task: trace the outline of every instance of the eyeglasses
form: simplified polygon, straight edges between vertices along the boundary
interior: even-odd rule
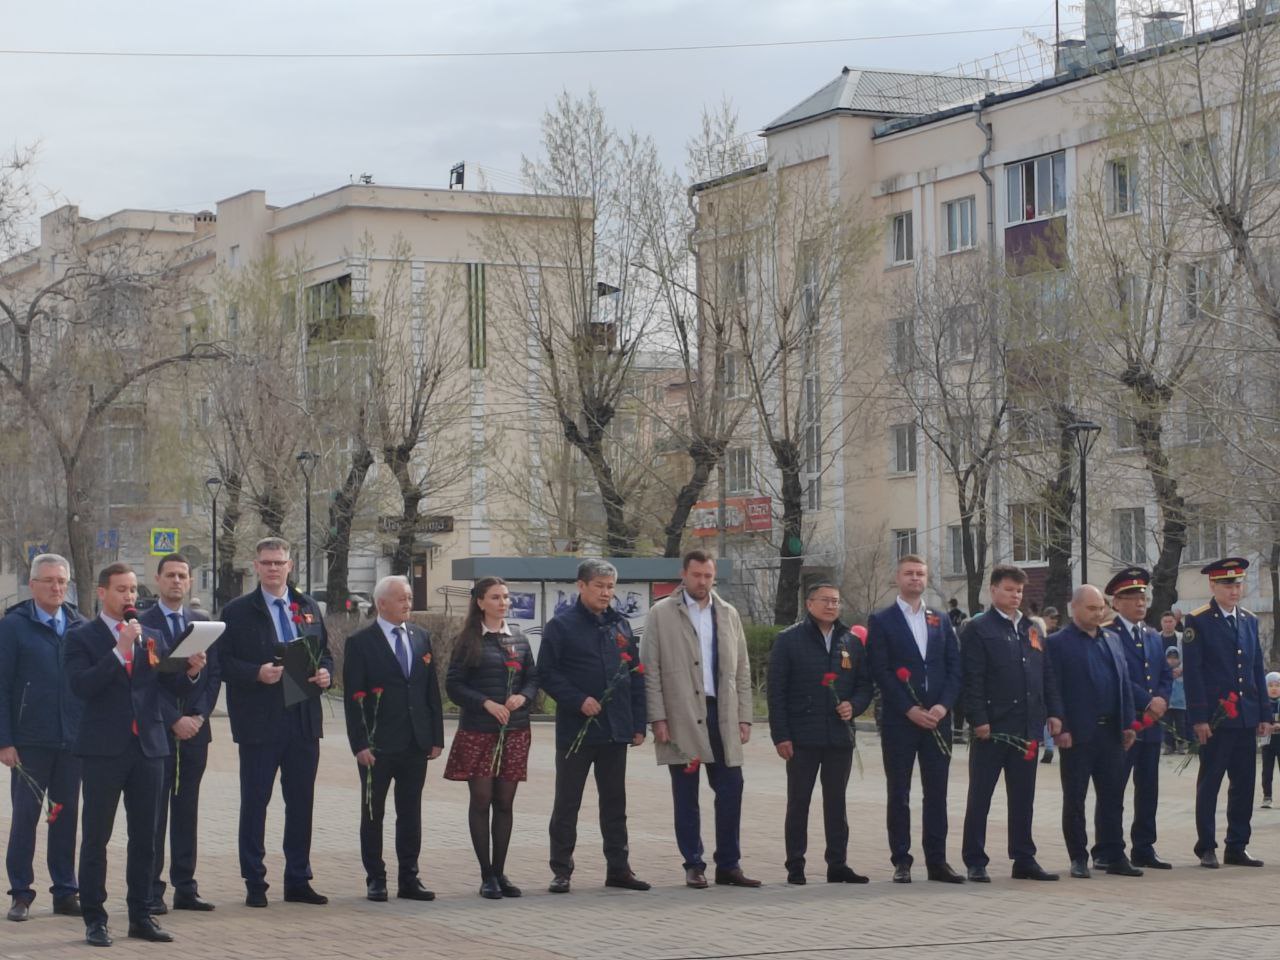
[[[53,578],[46,577],[42,578],[32,578],[29,582],[54,585],[64,588],[68,586],[70,582],[69,579],[61,578]]]

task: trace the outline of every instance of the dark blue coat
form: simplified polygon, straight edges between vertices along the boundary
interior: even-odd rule
[[[221,686],[221,677],[217,655],[218,642],[208,649],[206,666],[180,704],[175,698],[174,705],[181,715],[202,717],[204,721],[199,730],[188,742],[194,744],[211,743],[211,725],[208,721],[217,701]],[[156,603],[141,613],[138,618],[142,625],[154,628],[163,633],[171,650],[176,645],[177,638],[173,636],[172,626],[160,604]],[[181,611],[184,623],[210,620],[207,615],[184,605]],[[162,687],[162,696],[171,696],[169,691]]]
[[[558,747],[568,747],[588,720],[580,711],[587,696],[602,702],[606,691],[624,665],[620,656],[624,651],[631,657],[630,672],[622,677],[612,697],[587,730],[583,743],[587,745],[609,743],[631,743],[634,736],[645,732],[646,710],[644,676],[633,669],[642,662],[629,620],[611,607],[599,616],[588,610],[578,599],[570,609],[552,618],[545,626],[537,660],[537,674],[543,690],[556,701],[556,737]],[[625,646],[619,646],[619,638],[625,641]]]
[[[950,618],[931,608],[925,608],[927,635],[926,657],[922,658],[913,634],[899,606],[896,602],[872,614],[868,621],[867,651],[872,674],[881,691],[884,724],[914,725],[906,716],[908,709],[918,704],[895,674],[899,668],[906,667],[911,673],[910,685],[925,709],[940,704],[951,713],[960,694],[961,666],[958,642]]]
[[[1108,630],[1101,630],[1100,635],[1109,652],[1117,681],[1117,702],[1102,703],[1090,669],[1090,648],[1099,641],[1083,631],[1072,622],[1048,637],[1049,654],[1063,705],[1062,721],[1064,733],[1071,733],[1074,744],[1082,744],[1092,740],[1099,728],[1098,717],[1112,717],[1114,732],[1121,734],[1135,718],[1134,693],[1128,671],[1125,652],[1117,635]]]
[[[1269,718],[1263,657],[1258,638],[1258,623],[1255,616],[1241,607],[1236,608],[1237,629],[1233,634],[1216,600],[1184,617],[1183,652],[1183,675],[1189,723],[1212,723],[1222,701],[1234,692],[1238,695],[1238,715],[1236,719],[1223,718],[1219,725],[1228,728],[1251,728]]]
[[[989,724],[993,733],[1001,733],[1028,740],[1040,740],[1047,716],[1062,718],[1062,705],[1052,663],[1047,654],[1046,640],[1027,616],[1021,617],[1016,633],[1009,620],[992,608],[969,621],[962,632],[960,642],[963,665],[963,700],[967,719],[974,728]]]
[[[84,619],[72,604],[63,604],[62,609],[65,623],[63,639],[43,623],[35,612],[33,599],[9,607],[0,623],[0,747],[36,747],[52,749],[70,749],[76,740],[84,704],[72,692],[62,664],[61,649],[67,633]]]
[[[1166,646],[1159,632],[1144,623],[1138,625],[1141,629],[1143,639],[1140,645],[1126,629],[1123,622],[1117,617],[1110,629],[1115,632],[1126,655],[1136,718],[1145,710],[1152,698],[1159,697],[1168,702],[1172,690],[1173,676],[1165,655]],[[1165,731],[1159,722],[1137,733],[1139,742],[1162,743]]]
[[[873,686],[864,648],[843,623],[837,620],[833,628],[831,650],[827,651],[821,630],[810,616],[777,635],[771,651],[768,678],[768,696],[771,739],[776,744],[790,741],[795,746],[852,747],[852,724],[840,719],[836,712],[836,701],[850,701],[854,718],[865,711],[872,701]],[[821,682],[827,673],[835,673],[834,693]]]

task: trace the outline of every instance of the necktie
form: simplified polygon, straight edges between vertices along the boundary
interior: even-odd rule
[[[172,634],[175,642],[183,632],[182,616],[178,613],[169,613],[168,616],[171,623]]]
[[[401,667],[403,673],[406,679],[408,678],[411,670],[408,648],[404,635],[404,630],[399,626],[395,626],[393,630],[395,641],[395,653]]]
[[[278,598],[273,601],[276,608],[278,624],[281,636],[282,642],[287,643],[291,642],[294,638],[294,633],[290,619],[287,613],[285,602],[283,598]]]
[[[51,628],[60,639],[63,635],[63,622],[60,617],[55,616],[49,619],[48,623]]]
[[[1135,644],[1141,649],[1144,644],[1142,632],[1140,625],[1135,625],[1133,630]]]
[[[1236,630],[1236,618],[1234,614],[1226,616],[1227,623],[1229,627],[1234,633]]]

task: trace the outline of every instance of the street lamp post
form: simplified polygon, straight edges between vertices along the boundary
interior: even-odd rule
[[[1072,436],[1079,459],[1080,481],[1080,511],[1081,551],[1080,576],[1082,584],[1088,582],[1088,551],[1089,547],[1087,505],[1087,460],[1101,431],[1100,425],[1091,421],[1078,421],[1067,425],[1066,430]]]
[[[320,458],[319,454],[304,450],[297,455],[296,459],[304,479],[305,505],[305,533],[306,567],[305,592],[310,595],[312,587],[311,575],[312,565],[311,520],[311,481],[316,465]]]
[[[212,613],[216,614],[218,609],[218,589],[217,518],[217,501],[223,482],[219,476],[207,478],[205,485],[211,499],[211,556],[212,578],[212,592],[211,607]]]

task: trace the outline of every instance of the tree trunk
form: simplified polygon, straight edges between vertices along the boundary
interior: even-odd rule
[[[217,606],[219,610],[242,593],[242,580],[235,565],[238,525],[241,515],[240,505],[242,490],[240,474],[229,474],[224,477],[223,489],[226,502],[220,512],[219,555],[218,571]]]
[[[1158,411],[1135,419],[1136,428],[1146,467],[1152,482],[1156,502],[1160,511],[1162,535],[1160,552],[1152,571],[1152,599],[1147,621],[1158,628],[1160,615],[1174,606],[1178,600],[1177,581],[1182,555],[1186,541],[1186,523],[1185,500],[1178,491],[1178,486],[1169,469],[1169,462],[1162,445],[1162,430]]]
[[[687,449],[693,461],[693,469],[690,478],[678,492],[670,519],[664,528],[665,543],[663,556],[669,558],[680,557],[683,537],[690,513],[702,494],[723,454],[725,441],[711,442],[696,438]]]
[[[965,484],[957,483],[961,522],[962,548],[966,587],[967,613],[973,617],[981,602],[981,592],[984,585],[988,547],[988,511],[986,499],[987,484],[985,476],[980,482],[976,479],[969,479],[975,486],[971,494]]]
[[[803,485],[801,479],[801,460],[797,444],[788,440],[779,440],[772,444],[775,461],[781,472],[783,520],[782,539],[779,552],[780,566],[774,606],[774,624],[787,625],[799,620],[799,599],[803,561]]]
[[[636,530],[626,519],[626,502],[615,481],[612,469],[604,453],[604,435],[593,432],[578,445],[590,465],[602,499],[606,522],[606,545],[607,557],[628,557],[634,554],[637,535]]]
[[[1278,615],[1280,608],[1280,540],[1273,540],[1271,545],[1269,561],[1270,567],[1270,580],[1272,600],[1272,633],[1269,651],[1268,662],[1273,664],[1277,662],[1277,653],[1280,648],[1280,631],[1276,626],[1280,619]]]
[[[391,571],[392,575],[409,576],[416,543],[416,535],[420,504],[424,496],[420,486],[413,482],[410,472],[412,447],[402,445],[384,451],[384,460],[391,469],[397,480],[402,501],[402,507],[395,550],[391,559]]]
[[[259,516],[268,536],[284,539],[284,525],[286,513],[284,498],[278,485],[272,481],[266,488],[262,496],[257,500],[256,505]]]
[[[342,485],[331,498],[328,510],[329,526],[323,547],[327,562],[326,587],[326,605],[328,610],[334,612],[344,611],[350,595],[348,579],[351,533],[359,497],[368,472],[374,462],[373,454],[367,447],[361,446],[354,455]]]
[[[1068,414],[1060,413],[1057,418],[1058,436],[1058,461],[1056,475],[1047,483],[1045,499],[1048,510],[1048,534],[1046,547],[1048,562],[1044,606],[1054,605],[1061,612],[1066,610],[1072,593],[1071,559],[1073,540],[1072,523],[1076,493],[1073,483],[1073,469],[1075,465],[1075,454],[1072,436],[1064,427],[1074,419]]]
[[[65,517],[69,560],[72,568],[77,594],[77,604],[86,616],[93,616],[96,600],[95,584],[97,572],[94,568],[94,549],[92,503],[86,491],[80,486],[80,461],[63,458],[63,465],[66,494]]]

